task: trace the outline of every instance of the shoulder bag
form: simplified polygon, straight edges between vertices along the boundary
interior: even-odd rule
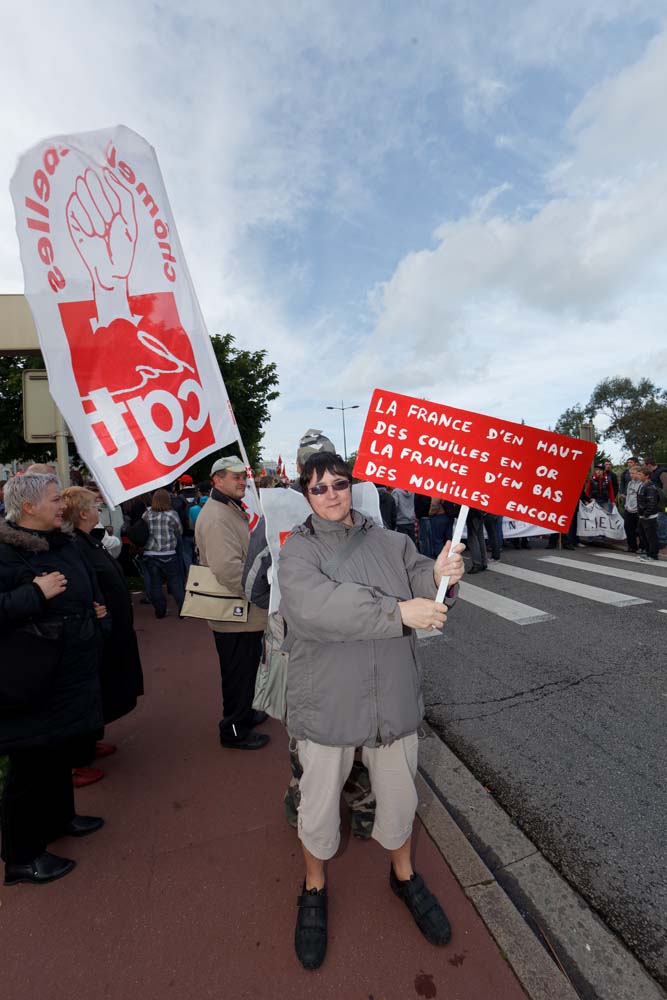
[[[211,569],[205,566],[192,564],[189,570],[185,590],[185,599],[180,614],[184,617],[200,618],[214,621],[246,623],[248,618],[249,602],[244,598],[229,595],[220,584]]]

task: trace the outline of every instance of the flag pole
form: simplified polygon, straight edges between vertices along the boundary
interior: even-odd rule
[[[465,526],[469,510],[468,506],[462,505],[455,525],[450,550],[461,541],[463,530]],[[442,577],[436,597],[436,601],[442,603],[444,602],[449,586],[450,577]]]

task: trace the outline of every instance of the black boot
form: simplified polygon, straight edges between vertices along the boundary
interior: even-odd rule
[[[23,864],[6,864],[4,884],[8,886],[23,883],[43,884],[59,878],[69,873],[75,867],[76,861],[60,857],[45,851],[31,862]]]
[[[298,907],[297,920],[295,930],[295,948],[297,956],[303,967],[310,970],[318,969],[322,964],[325,958],[327,943],[327,901],[326,888],[306,890],[305,882],[302,891],[297,901]]]
[[[396,876],[392,867],[390,871],[390,885],[395,894],[404,901],[423,935],[431,943],[437,945],[445,945],[451,940],[451,926],[436,897],[429,891],[420,875],[414,872],[409,880],[399,880]]]

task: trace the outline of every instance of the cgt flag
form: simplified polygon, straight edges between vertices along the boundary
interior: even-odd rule
[[[11,184],[27,296],[49,375],[50,391],[76,442],[78,450],[112,505],[172,480],[204,455],[239,439],[238,430],[185,261],[154,149],[141,137],[123,125],[111,129],[54,138],[38,144],[21,157]]]

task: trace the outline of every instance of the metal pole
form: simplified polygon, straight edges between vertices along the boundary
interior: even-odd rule
[[[344,457],[346,463],[347,461],[346,435],[345,418],[345,412],[344,401],[341,399],[342,424],[343,424],[344,452]]]
[[[68,450],[68,432],[67,427],[60,411],[55,406],[56,418],[56,426],[55,437],[57,460],[57,465],[58,477],[63,489],[69,487],[70,483],[69,457]]]

